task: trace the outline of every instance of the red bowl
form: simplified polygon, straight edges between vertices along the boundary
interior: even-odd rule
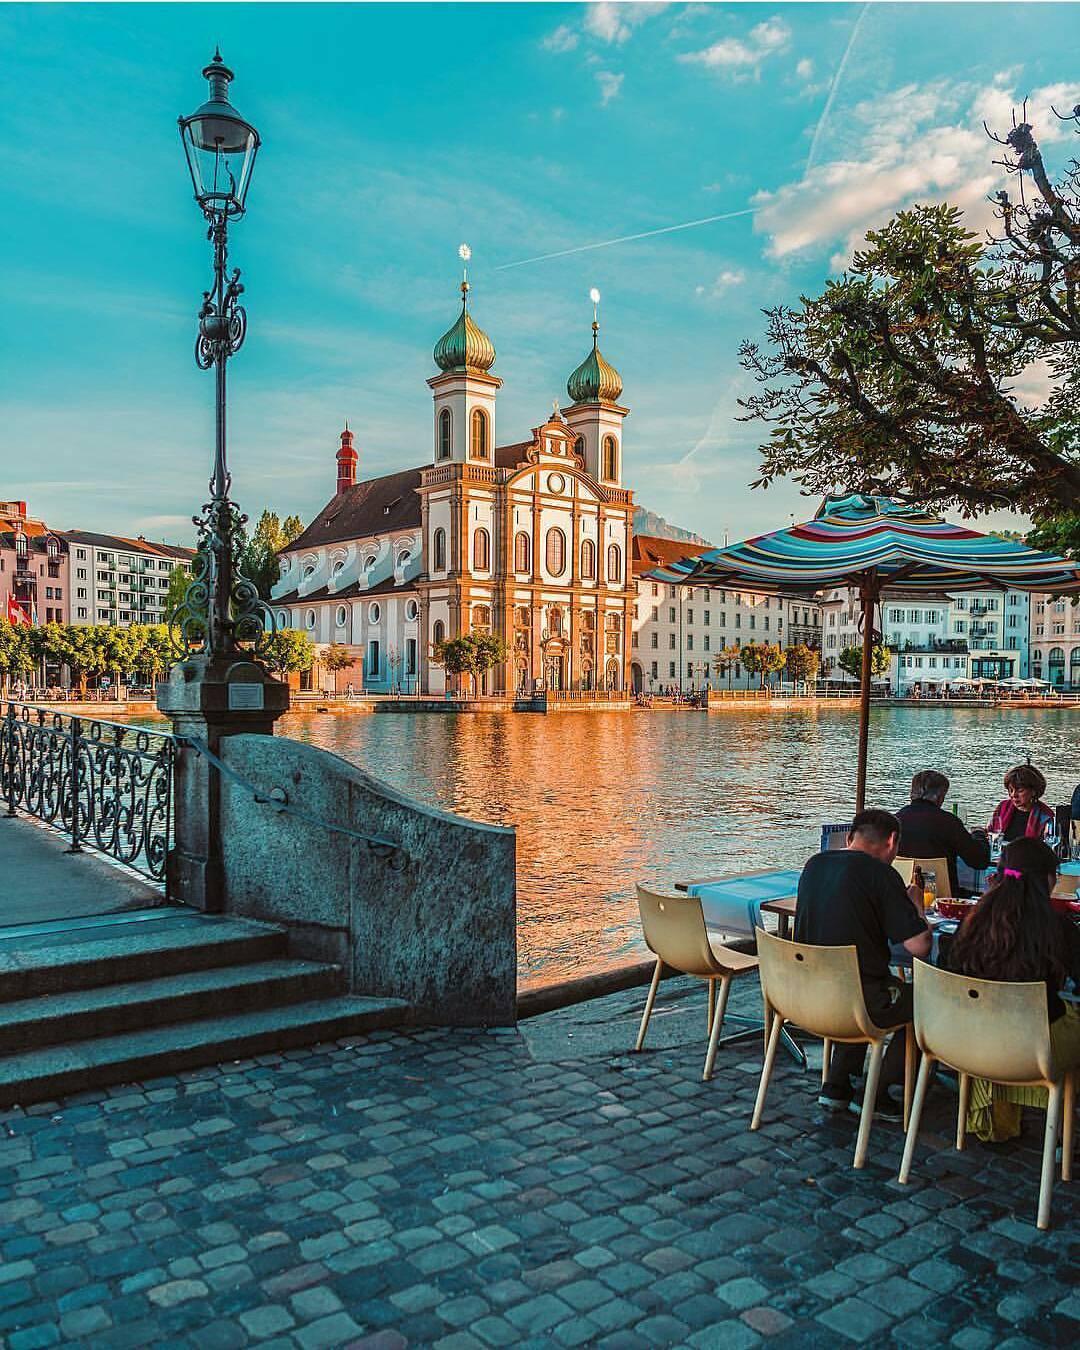
[[[1071,917],[1080,917],[1080,898],[1067,898],[1051,897],[1051,905],[1056,910]]]
[[[962,920],[971,909],[978,903],[976,899],[945,897],[937,900],[936,905],[938,912],[945,918],[957,920]]]

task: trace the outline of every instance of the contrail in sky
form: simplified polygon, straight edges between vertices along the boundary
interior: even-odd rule
[[[603,241],[595,242],[497,266],[493,270],[498,271],[562,257],[582,252],[696,227],[753,214],[757,208],[748,207],[738,210]]]
[[[869,8],[869,0],[865,1],[853,26],[846,46],[831,84],[825,106],[816,125],[804,171],[804,178],[814,165],[821,134],[827,122],[849,58],[864,18]]]

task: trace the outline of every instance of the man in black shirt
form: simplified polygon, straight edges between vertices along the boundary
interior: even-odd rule
[[[949,788],[949,778],[936,770],[923,770],[913,777],[910,794],[911,802],[897,813],[901,828],[899,852],[905,857],[924,858],[946,858],[949,870],[949,895],[958,896],[957,856],[977,871],[990,864],[990,846],[984,832],[970,833],[957,816],[943,810],[942,806]]]
[[[901,943],[915,957],[926,958],[931,952],[931,938],[914,885],[906,891],[898,872],[891,865],[898,852],[900,824],[896,817],[882,810],[870,809],[856,814],[845,850],[820,853],[809,860],[803,870],[798,889],[795,931],[796,941],[825,946],[855,945],[863,992],[869,1016],[878,1027],[901,1027],[913,1019],[912,986],[896,980],[890,973],[890,943]],[[830,1110],[847,1110],[853,1101],[852,1075],[861,1072],[866,1046],[837,1044],[833,1047],[831,1064],[818,1102]],[[888,1089],[904,1080],[904,1033],[893,1035],[883,1060],[875,1114],[888,1119],[900,1119]]]

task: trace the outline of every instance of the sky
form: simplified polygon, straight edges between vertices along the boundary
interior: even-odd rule
[[[333,495],[338,437],[346,417],[356,435],[362,477],[413,466],[431,459],[431,348],[458,313],[459,243],[471,245],[472,313],[497,346],[499,443],[521,440],[545,418],[590,344],[590,286],[601,290],[601,349],[624,378],[624,474],[639,503],[714,542],[747,536],[813,512],[790,483],[751,492],[763,428],[736,420],[749,383],[736,358],[740,339],[762,335],[762,308],[818,293],[868,229],[914,201],[952,200],[985,226],[998,172],[981,122],[1003,129],[1023,97],[1053,166],[1076,149],[1048,109],[1079,103],[1080,6],[1064,4],[256,4],[0,6],[0,137],[5,161],[0,272],[7,340],[0,347],[0,497],[21,498],[52,525],[191,542],[191,515],[205,499],[213,439],[213,378],[193,365],[195,320],[211,257],[176,133],[176,118],[204,101],[201,71],[217,42],[236,75],[232,101],[263,135],[245,217],[231,231],[231,263],[243,269],[249,339],[229,365],[229,450],[234,496],[249,514],[268,508],[309,518]]]

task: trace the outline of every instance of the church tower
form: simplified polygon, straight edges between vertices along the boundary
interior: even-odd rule
[[[502,381],[489,373],[497,355],[492,342],[473,320],[468,310],[467,263],[472,253],[464,243],[458,251],[465,265],[461,285],[462,307],[456,323],[438,340],[432,356],[441,373],[428,380],[434,398],[434,464],[451,462],[494,465],[496,395]]]
[[[599,292],[594,289],[589,293],[594,305],[592,350],[567,380],[567,389],[572,405],[563,409],[563,416],[575,436],[578,452],[583,455],[586,471],[599,482],[608,486],[621,486],[623,479],[622,452],[622,424],[629,411],[617,403],[622,391],[622,382],[618,372],[601,354],[598,347],[598,314]]]

